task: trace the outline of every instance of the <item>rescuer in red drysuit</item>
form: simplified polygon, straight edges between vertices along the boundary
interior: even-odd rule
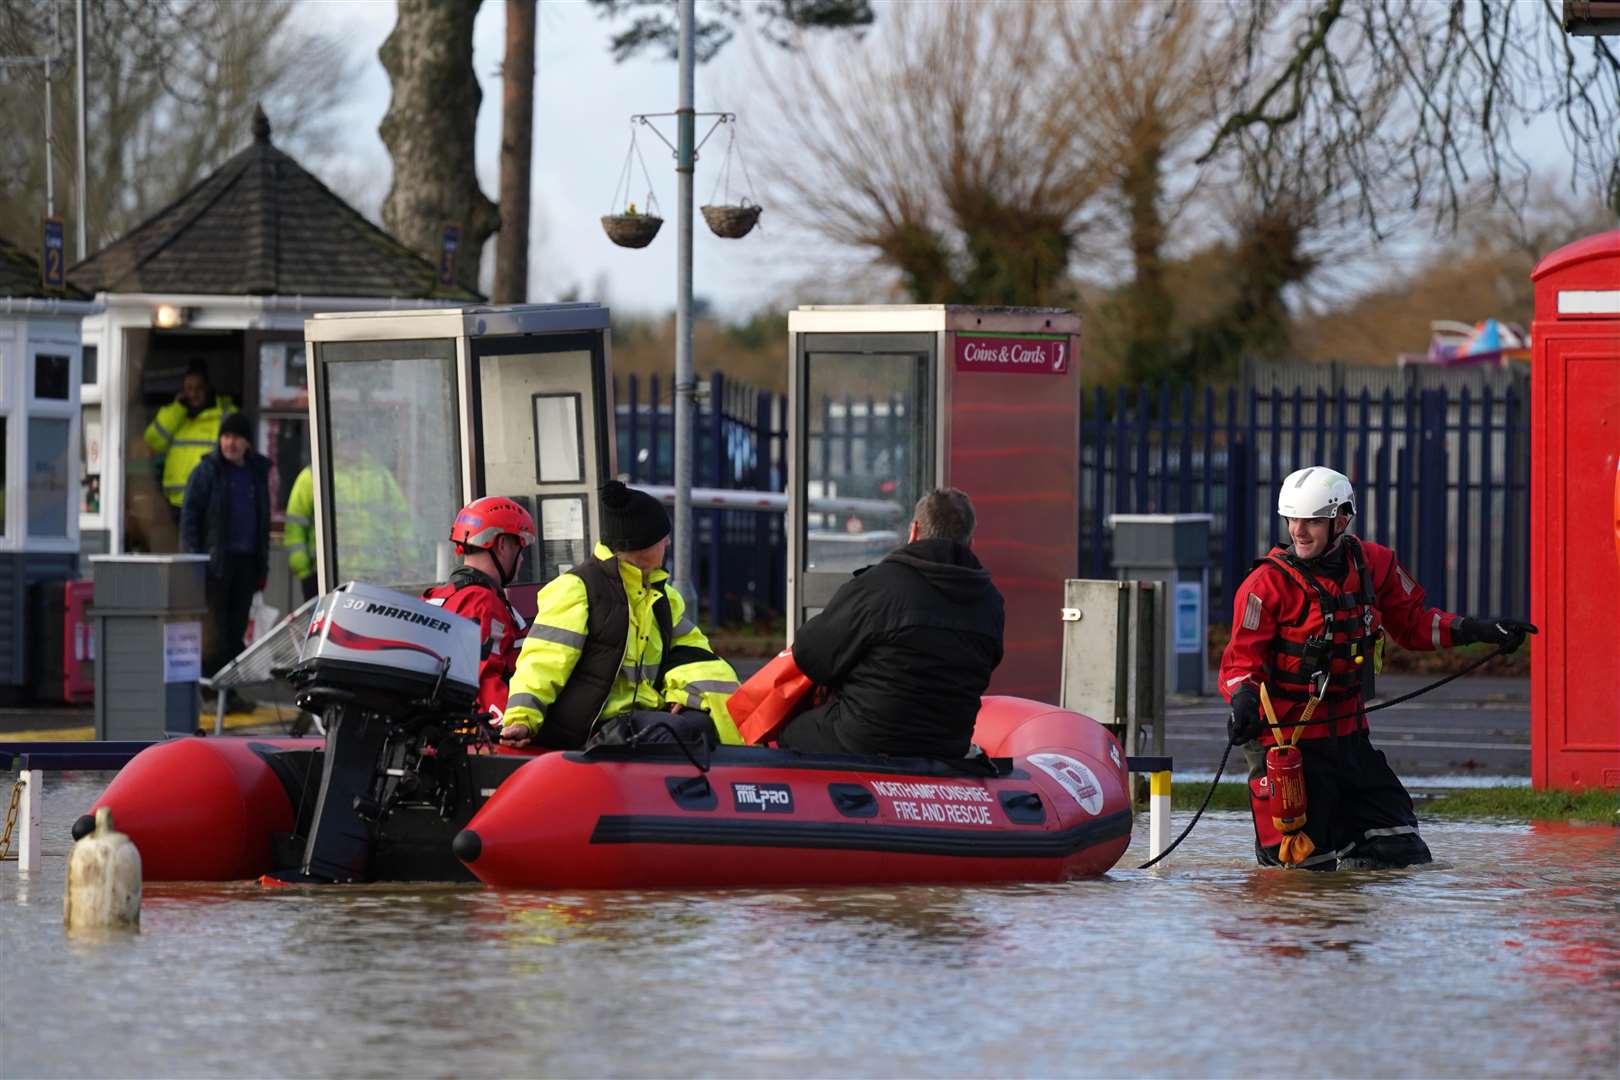
[[[1218,686],[1231,705],[1228,734],[1246,754],[1259,864],[1276,866],[1283,837],[1272,819],[1265,750],[1288,737],[1312,696],[1320,699],[1298,742],[1303,761],[1310,854],[1296,864],[1311,869],[1364,869],[1431,862],[1407,791],[1370,740],[1365,704],[1386,631],[1403,648],[1424,652],[1477,641],[1517,649],[1533,626],[1510,618],[1473,619],[1426,606],[1424,591],[1388,548],[1348,533],[1355,498],[1347,476],[1315,466],[1296,471],[1282,482],[1277,512],[1286,519],[1292,545],[1274,547],[1236,590],[1231,637],[1222,657]],[[1271,730],[1263,717],[1259,690],[1265,682],[1279,728]]]
[[[446,583],[428,588],[422,595],[425,600],[480,624],[481,648],[477,710],[486,714],[498,730],[507,704],[509,680],[514,670],[527,626],[506,600],[505,586],[513,579],[524,551],[536,541],[537,532],[529,511],[505,497],[484,497],[459,510],[449,537],[465,560]]]

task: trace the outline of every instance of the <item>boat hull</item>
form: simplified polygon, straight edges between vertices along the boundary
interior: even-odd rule
[[[671,744],[537,755],[463,755],[454,766],[454,806],[404,805],[389,808],[376,826],[370,866],[371,880],[474,880],[505,888],[645,888],[1056,881],[1100,875],[1116,864],[1129,845],[1131,820],[1123,753],[1107,730],[1084,716],[1020,698],[986,698],[975,736],[996,763],[812,755],[759,747],[724,747],[693,759]],[[146,881],[250,880],[300,863],[321,778],[323,748],[312,739],[181,738],[150,747],[125,766],[82,822],[104,805],[141,852]]]
[[[1122,752],[1108,731],[1082,715],[1021,699],[987,698],[981,715],[982,745],[996,755],[1011,749],[1011,767],[994,776],[966,764],[814,755],[760,748],[722,748],[704,774],[671,747],[651,759],[644,751],[552,754],[527,763],[501,787],[456,840],[456,852],[483,882],[504,888],[708,887],[1055,881],[1100,875],[1115,865],[1128,846],[1132,821]]]

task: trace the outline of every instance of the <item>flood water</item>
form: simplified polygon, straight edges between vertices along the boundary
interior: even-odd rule
[[[147,887],[141,934],[101,940],[68,938],[60,923],[68,825],[106,784],[107,775],[49,776],[45,870],[30,878],[0,867],[0,1076],[960,1076],[1498,1075],[1613,1076],[1620,1067],[1620,829],[1432,822],[1424,830],[1440,864],[1415,871],[1325,875],[1253,867],[1246,816],[1212,814],[1162,867],[1066,885],[771,892],[536,894],[446,886],[267,891],[255,885]],[[1121,867],[1146,859],[1145,817]]]

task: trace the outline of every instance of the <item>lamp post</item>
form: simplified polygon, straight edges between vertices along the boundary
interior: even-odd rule
[[[674,493],[672,582],[691,601],[694,576],[691,491],[693,481],[695,412],[697,395],[693,356],[693,266],[694,170],[700,149],[721,125],[737,121],[734,112],[698,112],[694,110],[693,0],[679,0],[680,25],[678,109],[673,113],[633,114],[630,122],[647,127],[674,153],[678,180],[676,298],[676,350],[673,406],[674,416]],[[657,232],[657,218],[651,218],[651,228],[635,243],[608,232],[616,243],[637,247],[646,245]],[[653,119],[675,117],[677,141],[672,142],[652,123]],[[699,117],[716,119],[700,141],[696,138],[695,123]],[[647,218],[626,217],[609,220],[647,222]]]
[[[694,0],[678,0],[679,29],[678,52],[678,109],[673,113],[632,114],[631,155],[637,155],[634,124],[650,128],[675,156],[678,182],[677,235],[676,355],[673,404],[674,420],[674,500],[672,581],[689,599],[694,578],[693,558],[692,489],[694,466],[694,428],[697,393],[693,356],[693,259],[694,171],[699,152],[720,125],[737,121],[735,113],[694,111]],[[650,243],[663,221],[653,213],[639,214],[631,210],[602,217],[603,226],[612,242],[637,249]],[[731,217],[709,218],[710,228],[722,237],[739,238],[748,233],[759,215],[757,203],[744,206],[704,208],[705,214],[731,212]],[[676,142],[672,142],[650,121],[671,116],[676,119]],[[698,117],[715,117],[715,122],[700,140],[696,138],[695,123]],[[627,194],[632,157],[627,155],[623,181]]]
[[[695,595],[690,586],[693,579],[693,550],[691,492],[694,459],[693,432],[695,386],[692,317],[694,122],[694,0],[678,0],[679,21],[677,138],[678,216],[676,359],[674,391],[674,475],[675,493],[673,577],[678,591],[695,607]]]

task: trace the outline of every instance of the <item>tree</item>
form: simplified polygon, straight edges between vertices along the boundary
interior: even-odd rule
[[[91,252],[118,237],[168,204],[249,142],[253,107],[261,103],[274,122],[278,142],[296,154],[320,157],[332,149],[339,134],[329,109],[349,92],[356,70],[341,42],[310,33],[297,24],[295,4],[281,0],[250,4],[181,3],[176,0],[106,0],[87,6],[87,232]],[[36,235],[45,210],[44,69],[41,65],[0,65],[0,112],[8,118],[8,138],[0,141],[0,233],[25,244]],[[71,219],[76,209],[76,101],[73,41],[75,4],[35,2],[0,5],[0,56],[38,56],[59,50],[60,61],[52,66],[57,215]],[[53,14],[60,17],[59,38],[53,39]]]
[[[1065,6],[1060,13],[1060,33],[1070,77],[1061,98],[1071,117],[1071,148],[1106,172],[1109,196],[1123,224],[1133,277],[1104,310],[1109,334],[1116,339],[1127,371],[1137,379],[1160,380],[1180,376],[1171,332],[1175,307],[1165,279],[1167,232],[1200,180],[1188,150],[1193,133],[1206,123],[1209,96],[1231,66],[1235,44],[1230,33],[1209,23],[1200,5],[1171,3],[1112,4],[1097,8]]]
[[[528,299],[528,278],[533,114],[536,32],[536,0],[508,0],[506,7],[506,43],[503,67],[502,135],[499,170],[501,227],[497,237],[497,252],[492,299],[497,303],[522,303]]]
[[[897,8],[880,41],[834,54],[829,47],[779,64],[774,96],[780,113],[773,182],[795,196],[794,215],[833,240],[869,250],[897,272],[903,290],[915,301],[996,304],[1074,303],[1078,297],[1069,270],[1078,257],[1124,247],[1132,280],[1106,311],[1133,371],[1144,377],[1164,373],[1170,362],[1171,302],[1163,271],[1168,230],[1193,187],[1188,137],[1207,121],[1208,81],[1225,68],[1231,39],[1204,26],[1198,6],[1172,3],[1096,5],[960,4]]]
[[[1563,33],[1559,5],[1552,0],[1447,0],[1230,0],[1226,13],[1245,41],[1240,62],[1215,102],[1220,123],[1199,158],[1207,162],[1235,147],[1245,158],[1269,154],[1285,136],[1315,148],[1321,181],[1357,192],[1356,214],[1379,235],[1390,213],[1420,207],[1453,228],[1481,176],[1491,200],[1522,206],[1534,166],[1514,145],[1527,120],[1556,114],[1574,165],[1574,182],[1592,184],[1617,214],[1620,208],[1620,53],[1601,37],[1571,38]]]
[[[734,36],[734,27],[752,19],[757,20],[763,37],[781,47],[792,48],[800,31],[823,29],[853,29],[871,25],[875,17],[868,0],[719,0],[714,0],[705,6],[716,13],[714,18],[695,17],[693,29],[695,62],[703,63],[713,58]],[[662,52],[672,59],[678,56],[679,30],[676,0],[589,0],[601,18],[615,20],[631,17],[630,27],[613,35],[610,47],[615,60],[622,62],[647,49]]]
[[[896,7],[882,41],[854,51],[822,45],[767,75],[780,119],[770,129],[771,182],[795,196],[790,213],[837,242],[868,250],[897,273],[905,293],[918,302],[987,303],[1063,302],[1070,294],[1066,268],[1085,213],[1104,185],[1103,172],[1069,150],[1072,114],[1057,106],[1061,81],[1047,10],[1038,4],[1002,7],[995,18],[964,4]]]
[[[437,262],[445,225],[460,229],[454,276],[462,286],[477,291],[483,244],[501,225],[500,213],[479,187],[475,169],[474,143],[481,92],[472,63],[472,28],[482,0],[399,0],[396,25],[378,52],[393,89],[390,104],[378,130],[393,162],[393,183],[383,206],[383,223],[401,242]]]

